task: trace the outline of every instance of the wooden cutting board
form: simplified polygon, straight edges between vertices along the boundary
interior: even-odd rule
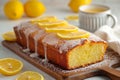
[[[110,49],[108,49],[106,53],[103,61],[101,62],[95,63],[97,64],[92,64],[88,66],[83,68],[79,68],[72,70],[64,70],[60,68],[60,67],[49,62],[47,63],[43,62],[44,59],[40,57],[35,57],[33,58],[29,56],[34,53],[26,52],[26,53],[22,51],[22,49],[16,42],[12,42],[2,41],[2,43],[5,47],[9,49],[19,56],[26,60],[41,70],[45,72],[53,77],[57,80],[83,80],[83,79],[97,75],[103,75],[107,76],[113,80],[120,80],[120,71],[115,69],[116,67],[120,67],[120,56],[112,50]]]

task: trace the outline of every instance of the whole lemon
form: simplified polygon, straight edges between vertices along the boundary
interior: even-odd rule
[[[74,12],[78,12],[79,10],[79,8],[80,6],[89,4],[93,1],[91,0],[71,0],[68,5],[69,5],[69,6],[72,10]]]
[[[6,16],[10,19],[14,19],[12,20],[18,19],[22,17],[24,12],[24,8],[22,4],[19,0],[9,0],[4,6],[4,12]]]
[[[30,17],[36,17],[42,15],[45,11],[46,9],[44,5],[42,5],[44,4],[37,0],[28,0],[24,5],[24,9],[27,16]]]

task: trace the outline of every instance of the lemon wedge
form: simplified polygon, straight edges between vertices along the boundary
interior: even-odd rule
[[[15,80],[44,80],[44,77],[40,74],[36,72],[31,71],[27,71],[23,73]]]
[[[38,22],[42,23],[45,22],[54,22],[58,20],[56,16],[46,16],[42,17],[38,18],[40,19],[35,20],[31,20],[31,22],[35,23],[33,22],[35,22],[39,23]]]
[[[57,20],[59,21],[51,22],[39,23],[38,24],[39,26],[44,28],[49,27],[55,27],[60,26],[64,26],[68,25],[68,22],[64,20]]]
[[[10,41],[16,41],[16,35],[15,35],[14,31],[10,31],[5,33],[1,36],[5,39],[3,40]]]
[[[3,58],[5,59],[0,59],[0,73],[4,75],[8,75],[8,76],[16,74],[20,71],[21,71],[21,70],[23,67],[23,63],[19,60],[11,58]]]
[[[90,34],[88,32],[78,31],[77,32],[73,32],[67,33],[69,32],[65,33],[57,33],[57,36],[64,39],[77,39],[84,38],[88,38]]]
[[[59,33],[66,32],[73,32],[78,31],[78,28],[72,25],[67,25],[69,26],[61,26],[49,28],[45,28],[46,31],[49,32],[61,32]]]

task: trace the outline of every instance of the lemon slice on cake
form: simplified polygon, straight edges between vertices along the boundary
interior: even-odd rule
[[[37,72],[29,71],[27,71],[23,73],[15,80],[44,80],[44,77],[40,74]]]
[[[49,28],[45,28],[46,31],[49,32],[62,32],[60,33],[65,32],[73,32],[78,31],[78,28],[72,25],[67,25],[69,26],[61,26]]]
[[[0,73],[4,75],[8,75],[8,76],[16,74],[23,68],[23,63],[20,61],[16,59],[10,58],[3,58],[5,59],[0,59]]]
[[[39,26],[44,28],[49,27],[55,27],[60,26],[64,26],[68,25],[68,22],[64,20],[59,20],[57,21],[51,22],[39,23],[38,24]]]
[[[5,39],[3,40],[10,41],[16,41],[16,35],[15,35],[14,31],[10,31],[5,33],[1,36]]]
[[[56,16],[46,16],[44,17],[40,17],[40,18],[36,20],[32,20],[30,21],[34,23],[37,22],[37,23],[40,22],[40,23],[47,22],[54,22],[58,20]]]
[[[69,32],[65,33],[57,33],[57,36],[64,39],[77,39],[84,38],[88,38],[90,34],[88,32],[80,31],[76,31],[78,32],[73,32],[67,33]]]

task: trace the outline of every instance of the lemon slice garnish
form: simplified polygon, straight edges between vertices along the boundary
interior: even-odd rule
[[[78,20],[80,18],[76,15],[68,15],[70,16],[66,16],[65,19],[68,20]]]
[[[10,31],[5,33],[1,36],[5,39],[3,40],[10,41],[16,41],[16,35],[15,35],[14,31]]]
[[[4,75],[12,75],[17,74],[20,70],[21,72],[21,70],[23,67],[23,63],[20,61],[16,59],[10,58],[3,58],[5,59],[0,59],[0,73]]]
[[[39,26],[44,28],[47,27],[55,27],[60,26],[64,26],[68,25],[68,22],[63,20],[57,20],[59,21],[51,22],[39,23],[38,24]]]
[[[36,20],[32,20],[30,21],[34,23],[37,22],[41,22],[39,23],[48,22],[54,22],[58,20],[56,16],[44,16],[46,17],[42,17]]]
[[[88,32],[78,31],[76,32],[75,32],[67,33],[69,32],[65,33],[57,33],[57,36],[64,39],[77,39],[84,38],[88,38],[90,34]]]
[[[73,32],[78,31],[78,28],[72,25],[67,25],[69,26],[61,26],[49,28],[45,28],[46,31],[49,32],[62,32],[60,33],[65,32]]]
[[[37,72],[29,71],[27,71],[23,73],[15,80],[44,80],[44,77],[40,74]]]

